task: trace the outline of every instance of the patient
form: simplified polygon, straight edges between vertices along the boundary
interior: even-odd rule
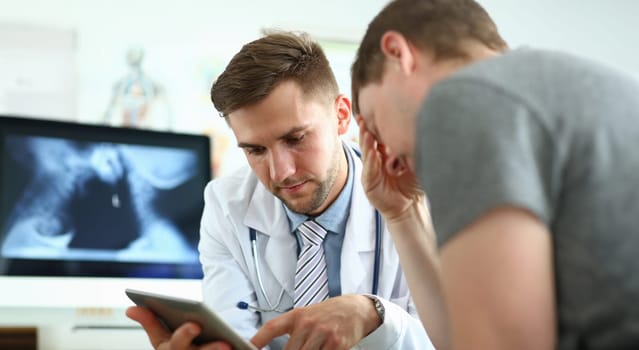
[[[397,0],[390,2],[370,24],[360,46],[352,72],[354,111],[359,114],[363,160],[367,167],[362,178],[369,199],[386,217],[422,321],[438,349],[547,349],[576,350],[639,349],[639,231],[637,223],[639,205],[639,83],[630,76],[590,60],[559,52],[527,48],[509,50],[491,18],[477,2],[470,0]],[[421,210],[416,204],[427,194],[431,210]],[[432,220],[433,227],[420,229]],[[423,191],[414,183],[417,176]]]

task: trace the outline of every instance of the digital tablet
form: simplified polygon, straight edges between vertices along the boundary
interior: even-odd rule
[[[235,350],[258,350],[255,346],[245,340],[218,316],[201,302],[193,300],[179,298],[136,290],[128,288],[124,291],[130,299],[137,305],[147,308],[152,311],[165,326],[172,332],[186,322],[194,322],[200,325],[202,329],[201,334],[194,339],[193,343],[199,345],[215,341],[223,341],[229,343]]]

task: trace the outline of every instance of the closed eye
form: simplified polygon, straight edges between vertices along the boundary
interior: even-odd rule
[[[296,145],[300,143],[304,140],[305,136],[305,134],[303,134],[297,137],[289,137],[285,139],[285,142],[289,145]]]
[[[264,153],[265,152],[265,148],[263,147],[243,147],[244,150],[247,154],[252,155],[260,155]]]

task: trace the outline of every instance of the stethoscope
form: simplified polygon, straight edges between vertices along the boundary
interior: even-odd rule
[[[265,290],[260,271],[260,266],[257,245],[257,234],[254,228],[249,228],[249,233],[251,244],[252,257],[256,270],[257,279],[260,290],[266,301],[268,308],[262,308],[251,305],[243,301],[238,302],[237,307],[244,310],[252,310],[258,312],[274,312],[283,313],[291,309],[284,310],[279,308],[284,292],[284,288],[282,288],[275,303],[272,303]],[[371,294],[376,295],[378,291],[380,262],[381,249],[380,245],[382,232],[381,216],[377,210],[375,210],[375,241],[375,247],[373,273],[373,280]]]
[[[256,270],[257,279],[260,290],[266,301],[268,308],[262,308],[251,305],[243,301],[238,302],[237,307],[244,310],[251,310],[257,312],[274,312],[283,313],[291,309],[283,310],[279,308],[284,292],[284,288],[282,288],[275,303],[272,303],[267,294],[263,283],[260,271],[260,266],[257,245],[257,234],[255,229],[249,227],[249,234],[251,245],[251,251],[253,260]],[[381,248],[382,225],[380,212],[375,209],[375,250],[374,255],[373,278],[371,294],[376,295],[378,291]],[[358,157],[362,157],[358,149],[352,148]]]

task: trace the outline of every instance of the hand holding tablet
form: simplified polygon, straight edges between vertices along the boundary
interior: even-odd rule
[[[257,350],[257,348],[238,334],[216,314],[205,306],[202,302],[130,289],[126,289],[125,293],[136,305],[147,308],[154,313],[167,329],[172,332],[186,322],[193,322],[198,324],[202,329],[200,335],[196,337],[193,343],[199,345],[216,341],[223,341],[231,345],[233,349],[242,350]]]

